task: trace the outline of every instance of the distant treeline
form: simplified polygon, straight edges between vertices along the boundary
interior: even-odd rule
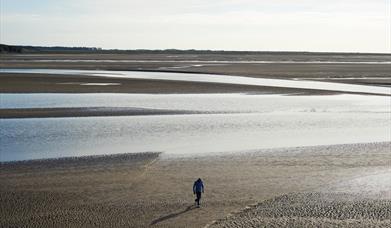
[[[286,51],[288,52],[280,51],[236,51],[214,50],[201,50],[189,49],[185,50],[175,49],[166,49],[160,50],[140,49],[127,50],[115,49],[104,49],[97,47],[74,47],[52,46],[34,46],[12,45],[0,44],[0,53],[32,53],[30,54],[39,53],[55,53],[62,54],[66,53],[79,54],[86,54],[90,53],[101,54],[233,54],[231,55],[240,54],[248,55],[265,54],[282,54],[287,55],[292,54],[313,55],[311,54],[330,55],[335,55],[335,52],[302,52]],[[363,53],[337,53],[340,54],[364,54],[387,55],[391,54]]]
[[[95,52],[101,50],[101,48],[91,47],[68,47],[56,46],[52,47],[40,46],[28,46],[10,45],[0,44],[0,53],[33,53],[40,52],[38,53],[45,52]]]

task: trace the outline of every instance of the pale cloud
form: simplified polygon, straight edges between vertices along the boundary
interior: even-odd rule
[[[258,0],[217,0],[213,1],[199,0],[167,0],[163,1],[149,0],[100,0],[70,0],[55,4],[51,1],[40,9],[39,4],[45,1],[33,0],[35,6],[30,10],[7,7],[7,4],[14,4],[22,0],[0,0],[2,5],[1,14],[0,42],[15,44],[91,46],[128,49],[143,48],[159,49],[168,48],[181,48],[245,50],[287,50],[312,51],[390,52],[391,0],[347,0],[343,1],[331,0],[276,0],[272,1]]]

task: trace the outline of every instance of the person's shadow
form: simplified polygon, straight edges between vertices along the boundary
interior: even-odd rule
[[[169,214],[159,218],[152,221],[150,225],[153,225],[169,219],[173,218],[190,211],[198,207],[194,206],[196,205],[191,205],[189,206],[185,209],[181,211]]]

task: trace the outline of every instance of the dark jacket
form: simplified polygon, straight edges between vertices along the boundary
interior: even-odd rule
[[[198,179],[198,180],[194,182],[193,189],[193,191],[194,193],[199,192],[204,192],[204,187],[203,183],[201,179]]]

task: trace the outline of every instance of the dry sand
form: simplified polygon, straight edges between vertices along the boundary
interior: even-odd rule
[[[391,142],[363,144],[286,148],[243,152],[194,157],[175,157],[157,153],[129,154],[108,156],[2,163],[0,169],[0,208],[1,227],[51,227],[55,226],[82,227],[90,226],[111,227],[202,227],[207,226],[218,227],[267,226],[276,227],[287,225],[294,227],[344,226],[357,227],[389,227],[391,223],[391,214],[390,210],[391,190],[390,185],[385,183],[391,183]],[[193,181],[199,177],[203,178],[206,187],[201,208],[195,208],[192,187]]]

